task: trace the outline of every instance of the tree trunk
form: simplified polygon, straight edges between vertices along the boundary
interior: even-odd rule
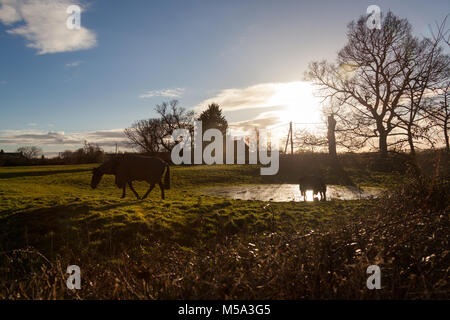
[[[335,159],[337,157],[336,144],[335,132],[336,122],[333,115],[329,115],[331,116],[328,116],[328,136],[327,134],[328,140],[329,154],[331,158]]]
[[[415,150],[412,134],[411,129],[412,128],[408,127],[408,133],[407,131],[408,137],[408,141],[410,149],[410,153],[413,157],[415,154]]]
[[[387,156],[387,136],[388,136],[383,126],[381,125],[382,126],[378,126],[379,138],[379,151],[382,158],[386,158]]]
[[[450,147],[448,131],[447,120],[444,124],[444,133],[446,145],[446,150],[448,154],[450,151]]]

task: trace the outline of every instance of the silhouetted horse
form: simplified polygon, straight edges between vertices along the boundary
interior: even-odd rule
[[[170,169],[168,163],[156,157],[151,157],[135,155],[122,155],[107,161],[100,166],[93,169],[93,174],[91,182],[91,186],[94,190],[98,185],[101,179],[104,174],[111,174],[115,175],[115,183],[118,187],[123,189],[122,199],[126,194],[126,186],[128,185],[135,195],[137,199],[145,199],[155,186],[156,182],[159,184],[161,191],[161,198],[165,199],[164,189],[170,189]],[[139,195],[132,186],[132,181],[147,181],[151,186],[142,198],[139,197]],[[166,172],[163,184],[163,175],[165,170]]]
[[[305,202],[306,200],[306,191],[308,190],[312,190],[314,195],[320,194],[321,200],[326,200],[326,185],[321,177],[317,177],[312,175],[307,175],[299,178],[299,186],[302,197],[303,196]]]

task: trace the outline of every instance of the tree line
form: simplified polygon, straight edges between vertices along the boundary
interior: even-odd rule
[[[159,104],[155,108],[155,112],[159,117],[136,121],[130,128],[126,128],[124,132],[130,142],[130,146],[143,153],[151,154],[162,153],[170,153],[173,148],[179,141],[175,141],[171,138],[175,129],[187,129],[193,137],[194,129],[194,120],[202,121],[202,130],[203,132],[211,128],[219,129],[224,135],[228,127],[228,123],[223,114],[218,104],[212,103],[196,118],[194,111],[186,111],[186,109],[180,106],[178,100],[173,100]]]
[[[51,158],[47,158],[45,157],[41,148],[36,146],[24,146],[17,148],[16,153],[6,153],[2,150],[0,150],[0,165],[10,166],[25,165],[49,165],[72,164],[98,163],[103,161],[106,155],[103,149],[97,144],[85,141],[84,146],[74,151],[68,150],[59,153],[57,157]]]

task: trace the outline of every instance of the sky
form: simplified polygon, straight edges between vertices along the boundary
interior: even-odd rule
[[[381,1],[215,0],[171,0],[159,1],[137,0],[124,1],[114,0],[0,0],[0,149],[12,152],[21,146],[34,145],[40,146],[48,156],[60,151],[78,148],[84,140],[100,144],[106,150],[112,150],[117,142],[120,148],[126,147],[123,129],[129,127],[137,120],[155,117],[154,106],[164,101],[177,99],[184,108],[200,112],[212,101],[220,104],[231,127],[240,133],[251,127],[276,128],[287,133],[287,122],[292,121],[300,126],[321,122],[320,101],[313,96],[313,88],[302,79],[309,62],[323,59],[334,60],[339,49],[346,44],[346,24],[365,14],[368,6],[374,4],[380,7],[382,12],[392,11],[398,16],[408,18],[416,35],[429,35],[429,25],[442,20],[450,11],[450,1]],[[71,30],[65,25],[69,15],[66,11],[69,6],[75,4],[81,7],[81,29]]]

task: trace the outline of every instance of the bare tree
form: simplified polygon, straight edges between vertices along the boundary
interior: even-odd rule
[[[450,80],[447,80],[441,87],[434,90],[435,95],[429,99],[428,103],[425,107],[425,109],[429,115],[435,125],[441,129],[444,135],[445,144],[447,152],[450,152],[449,130],[450,120],[450,109],[449,105],[450,99]]]
[[[409,65],[407,69],[402,70],[403,73],[410,73],[410,80],[407,86],[406,95],[400,102],[398,110],[396,110],[396,114],[399,121],[399,128],[404,130],[411,154],[415,155],[415,149],[414,142],[420,139],[430,142],[430,137],[427,135],[431,126],[427,118],[431,114],[424,111],[424,106],[433,89],[440,86],[448,77],[448,66],[450,63],[450,56],[443,54],[443,50],[440,46],[441,39],[430,39],[426,38],[417,44],[417,48],[413,54],[415,64]]]
[[[440,24],[437,22],[435,22],[435,30],[432,30],[434,29],[430,27],[430,31],[433,39],[436,41],[441,42],[441,41],[449,46],[450,46],[450,28],[447,28],[447,21],[450,15],[450,14],[447,14],[447,15]]]
[[[101,163],[104,159],[104,151],[98,144],[92,143],[87,142],[89,141],[84,141],[84,146],[74,151],[67,150],[59,154],[59,158],[65,163],[67,164],[96,163]]]
[[[449,107],[450,93],[450,72],[448,66],[449,64],[447,59],[446,75],[443,81],[435,86],[433,90],[433,95],[429,98],[425,109],[435,125],[442,129],[445,141],[446,151],[450,152],[449,132],[448,134],[450,119],[450,111]],[[450,15],[447,15],[443,21],[440,24],[436,22],[435,26],[435,30],[431,29],[432,38],[436,43],[443,42],[450,48],[450,28],[447,28],[447,20]]]
[[[331,98],[328,104],[325,104],[321,110],[323,115],[327,120],[327,125],[328,131],[327,136],[329,148],[343,150],[353,152],[362,149],[366,144],[369,138],[364,136],[356,135],[354,133],[357,129],[358,123],[353,121],[353,117],[352,110],[335,99]],[[330,153],[334,153],[333,149]]]
[[[309,152],[325,151],[328,145],[328,141],[326,136],[318,133],[314,133],[306,129],[299,129],[294,131],[294,141],[295,149],[302,151],[311,151]]]
[[[187,112],[184,108],[180,107],[177,100],[173,100],[156,106],[155,109],[160,118],[155,118],[136,121],[131,128],[125,129],[124,133],[130,141],[130,144],[143,152],[151,153],[156,152],[171,151],[173,147],[179,141],[173,141],[172,136],[175,129],[187,129],[193,134],[193,125],[194,113],[191,111]]]
[[[302,151],[320,152],[324,152],[328,151],[328,153],[332,159],[336,159],[338,150],[343,151],[358,151],[364,146],[366,139],[360,137],[356,137],[344,122],[348,121],[342,113],[334,113],[330,115],[324,114],[331,118],[335,121],[334,128],[330,127],[330,123],[328,123],[327,132],[313,131],[306,129],[297,129],[294,133],[294,141],[295,149]]]
[[[26,147],[21,147],[17,149],[17,152],[21,153],[25,158],[29,160],[37,158],[38,156],[42,154],[42,149],[38,147],[34,146],[24,146]]]
[[[384,157],[388,152],[388,137],[397,135],[393,130],[398,127],[398,120],[396,114],[401,98],[406,94],[407,86],[411,79],[412,67],[415,63],[413,54],[417,48],[417,40],[412,36],[411,27],[406,19],[400,19],[389,11],[382,22],[382,30],[366,28],[366,17],[361,17],[358,21],[349,23],[347,35],[349,41],[338,54],[336,63],[329,63],[325,61],[310,63],[309,68],[305,75],[307,80],[311,81],[318,86],[319,94],[326,100],[331,98],[335,99],[342,105],[351,110],[347,117],[348,131],[352,131],[354,135],[362,138],[366,141],[374,138],[378,139],[378,149]]]
[[[148,119],[146,120],[141,120],[137,121],[133,124],[131,128],[127,128],[124,132],[127,137],[130,141],[130,145],[138,149],[142,152],[151,153],[161,151],[161,146],[159,142],[160,138],[163,134],[162,121],[159,119]]]

